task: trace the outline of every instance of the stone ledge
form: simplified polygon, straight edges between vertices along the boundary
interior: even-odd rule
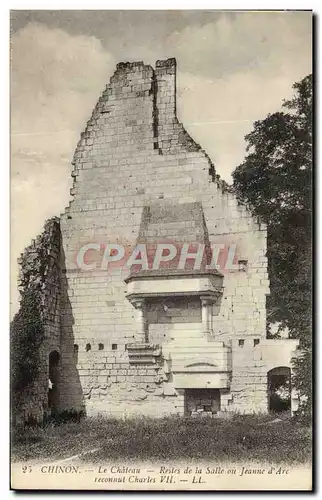
[[[161,348],[157,345],[152,344],[148,343],[132,343],[127,345],[127,350],[130,364],[145,365],[156,364],[156,358],[161,355]]]

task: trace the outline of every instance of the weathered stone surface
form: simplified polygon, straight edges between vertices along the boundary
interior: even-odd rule
[[[44,256],[48,270],[43,294],[46,313],[46,341],[43,347],[44,366],[41,389],[37,393],[45,408],[47,403],[48,355],[55,348],[61,355],[59,369],[59,399],[56,409],[86,409],[87,413],[121,416],[139,414],[158,416],[170,413],[183,414],[185,410],[184,389],[177,387],[170,354],[179,353],[181,346],[190,346],[191,364],[209,366],[204,370],[210,379],[218,364],[227,371],[227,385],[220,389],[221,410],[248,411],[267,411],[267,371],[273,366],[276,352],[278,363],[290,367],[290,357],[296,346],[283,339],[276,344],[266,339],[266,296],[269,292],[266,250],[266,228],[258,223],[245,208],[239,205],[233,194],[216,174],[214,166],[207,155],[183,128],[176,117],[176,63],[173,58],[166,61],[157,61],[155,69],[143,63],[120,63],[98,101],[77,146],[73,160],[73,177],[72,200],[59,220],[54,221],[50,230],[46,229],[44,234],[53,240],[48,255]],[[211,332],[203,332],[200,296],[185,296],[184,300],[171,299],[166,310],[163,303],[150,304],[147,314],[149,322],[149,343],[161,346],[158,352],[152,350],[148,361],[140,364],[130,363],[128,345],[145,341],[138,337],[137,312],[126,297],[127,287],[124,281],[128,274],[118,266],[101,269],[102,252],[93,257],[94,269],[83,271],[77,264],[76,257],[79,249],[90,242],[102,245],[116,243],[132,249],[141,236],[145,210],[158,204],[158,209],[151,212],[149,223],[144,226],[144,239],[151,242],[165,239],[179,244],[190,239],[205,241],[211,245],[222,243],[237,245],[238,257],[247,263],[246,268],[224,272],[222,296],[208,309]],[[35,252],[29,251],[29,260],[36,280],[39,263]],[[210,351],[214,357],[213,367],[205,358]],[[254,339],[260,339],[260,344],[254,347]],[[179,217],[172,216],[183,211],[188,211]],[[162,218],[152,215],[162,213]],[[230,358],[225,357],[228,348]]]

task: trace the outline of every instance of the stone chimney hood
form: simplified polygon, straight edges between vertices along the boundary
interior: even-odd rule
[[[217,270],[189,270],[185,271],[164,269],[156,271],[143,271],[130,275],[125,281],[127,284],[127,297],[130,302],[138,298],[168,297],[183,296],[198,296],[215,300],[223,291],[223,277]]]
[[[211,250],[207,228],[201,203],[196,202],[177,205],[164,200],[147,206],[143,209],[139,234],[137,244],[144,244],[149,254],[149,249],[155,251],[159,242],[171,241],[173,246],[177,248],[177,256],[169,261],[161,262],[157,268],[150,263],[150,269],[144,270],[132,268],[130,275],[125,281],[127,285],[127,298],[131,301],[138,298],[143,298],[185,296],[200,296],[216,299],[218,295],[222,293],[223,276],[217,269],[210,269],[211,255]],[[202,258],[196,269],[194,269],[195,260],[187,259],[183,268],[180,264],[180,256],[184,246],[189,244],[193,246],[195,250],[202,249]]]

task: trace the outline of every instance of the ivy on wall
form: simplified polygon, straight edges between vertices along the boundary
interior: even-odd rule
[[[21,402],[23,391],[35,381],[39,373],[40,367],[40,347],[44,339],[44,327],[41,312],[41,302],[36,289],[32,288],[26,290],[22,296],[19,311],[15,316],[11,324],[10,332],[11,350],[11,392],[12,396],[13,410],[18,409]]]
[[[22,403],[25,390],[31,387],[40,373],[41,365],[40,349],[45,337],[45,322],[44,318],[46,303],[46,289],[50,274],[49,269],[52,264],[52,245],[56,238],[59,231],[59,221],[56,217],[45,222],[44,230],[24,252],[19,260],[20,268],[19,280],[20,306],[18,313],[14,317],[10,326],[11,385],[12,407],[13,412],[18,411]]]

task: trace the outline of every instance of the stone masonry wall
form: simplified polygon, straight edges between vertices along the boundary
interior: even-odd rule
[[[156,69],[142,63],[121,63],[102,94],[76,148],[73,163],[74,184],[71,193],[73,198],[61,218],[64,270],[62,313],[62,338],[64,385],[61,396],[64,407],[80,406],[85,399],[87,412],[112,414],[135,413],[183,413],[183,394],[179,392],[170,396],[164,395],[162,367],[133,367],[129,365],[126,345],[135,339],[137,325],[135,310],[125,297],[126,289],[124,281],[127,271],[116,266],[108,270],[100,269],[101,252],[91,251],[98,258],[96,268],[86,271],[79,269],[76,260],[78,250],[87,243],[119,243],[133,248],[138,237],[143,208],[155,202],[166,201],[183,205],[199,201],[202,205],[211,243],[237,244],[238,258],[248,261],[245,271],[236,270],[225,273],[223,297],[220,306],[213,310],[214,339],[230,342],[231,338],[265,338],[266,324],[265,300],[269,290],[266,253],[266,228],[258,224],[244,207],[239,206],[233,194],[225,192],[206,153],[191,138],[176,118],[175,59],[156,62]],[[80,388],[76,401],[70,374],[75,361],[74,345],[78,346],[77,366]],[[238,385],[249,380],[238,368],[239,358],[236,353],[233,363],[238,377]],[[254,359],[249,360],[248,373],[257,373]],[[233,378],[232,383],[237,396],[239,390]]]

